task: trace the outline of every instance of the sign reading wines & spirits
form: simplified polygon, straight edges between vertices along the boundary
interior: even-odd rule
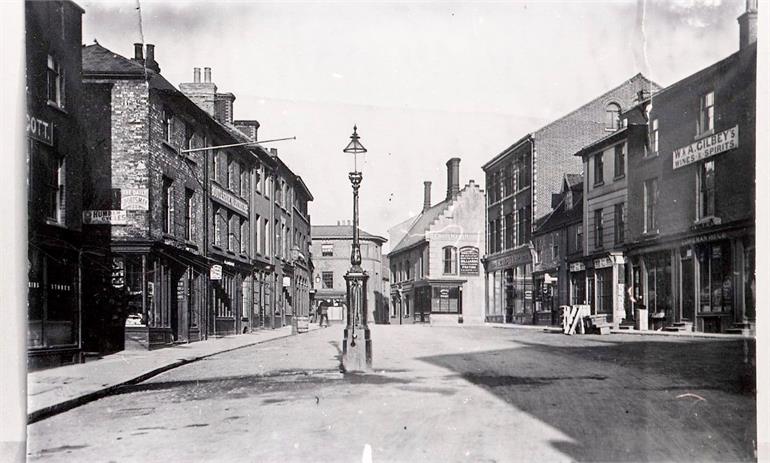
[[[703,138],[687,146],[677,149],[673,151],[673,169],[677,169],[734,148],[739,147],[739,126],[736,126],[727,130]]]

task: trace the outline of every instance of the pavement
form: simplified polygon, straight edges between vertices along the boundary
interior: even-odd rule
[[[108,395],[124,386],[139,383],[168,370],[215,355],[286,337],[291,335],[291,325],[273,330],[260,330],[252,333],[212,338],[202,341],[148,351],[123,351],[81,364],[75,364],[30,372],[27,376],[27,406],[28,420],[30,424]],[[310,324],[310,330],[318,329],[318,324]]]
[[[756,461],[756,421],[755,343],[746,339],[709,339],[661,335],[566,336],[534,329],[494,329],[489,327],[373,326],[374,371],[368,374],[342,374],[339,370],[342,326],[333,327],[214,355],[166,371],[140,383],[123,386],[110,395],[28,426],[28,461],[57,462],[82,461],[126,462],[141,461],[191,462],[206,461],[314,462],[405,461],[449,462],[514,461]]]

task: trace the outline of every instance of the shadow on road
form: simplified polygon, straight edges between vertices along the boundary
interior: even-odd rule
[[[605,340],[596,343],[590,338],[557,339],[557,345],[524,335],[514,341],[517,346],[510,349],[431,356],[419,359],[450,370],[467,381],[484,388],[503,401],[564,433],[570,440],[549,442],[553,447],[577,461],[755,461],[756,417],[754,342],[738,340],[615,341]],[[515,436],[521,439],[537,439],[539,436]]]

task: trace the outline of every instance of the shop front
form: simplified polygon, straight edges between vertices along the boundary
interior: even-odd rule
[[[487,322],[526,324],[535,324],[537,321],[535,312],[533,279],[532,274],[533,251],[527,246],[499,256],[489,257],[485,260],[486,292],[486,309],[485,318]]]
[[[252,280],[250,267],[243,262],[219,258],[215,256],[212,260],[212,264],[210,269],[212,312],[211,317],[210,334],[220,336],[238,334],[248,331],[249,327],[249,309],[252,305],[251,295]]]
[[[535,325],[559,325],[559,313],[558,296],[559,292],[558,283],[558,269],[551,269],[545,270],[541,269],[533,273]]]
[[[755,241],[752,229],[715,232],[693,235],[672,243],[635,251],[631,259],[633,290],[637,304],[644,304],[648,312],[650,329],[665,329],[719,333],[741,331],[753,326],[756,318],[755,305]]]
[[[120,306],[112,309],[125,315],[125,326],[124,335],[125,349],[149,349],[179,342],[199,341],[205,338],[204,317],[208,272],[203,257],[180,249],[164,246],[151,248],[139,245],[122,244],[113,247],[112,262],[112,286],[123,291],[125,297],[120,300]]]
[[[414,293],[414,323],[439,323],[443,321],[454,323],[463,323],[462,301],[464,280],[437,280],[427,279],[415,282]]]
[[[595,255],[585,261],[581,271],[574,272],[575,278],[585,277],[586,281],[582,288],[577,286],[575,292],[579,295],[585,287],[585,295],[582,302],[591,306],[592,315],[603,315],[607,323],[611,323],[617,328],[622,320],[626,318],[626,276],[625,257],[620,251]]]

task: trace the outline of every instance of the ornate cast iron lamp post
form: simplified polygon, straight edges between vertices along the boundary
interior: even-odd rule
[[[357,154],[362,154],[368,152],[360,142],[356,125],[349,143],[342,152],[354,154],[354,170],[348,174],[353,190],[353,241],[351,253],[351,267],[345,276],[347,295],[347,322],[344,330],[342,368],[346,372],[365,372],[371,370],[372,358],[371,339],[368,324],[366,283],[369,277],[361,266],[361,256],[359,238],[358,192],[362,179],[362,173],[357,170]]]

